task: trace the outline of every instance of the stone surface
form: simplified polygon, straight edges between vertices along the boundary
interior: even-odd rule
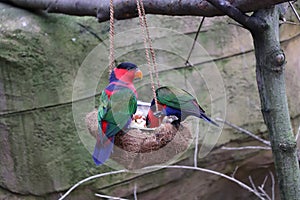
[[[78,24],[99,26],[92,18],[80,18],[65,16],[49,16],[43,13],[32,13],[21,9],[17,9],[1,3],[0,8],[1,12],[0,43],[0,94],[1,98],[0,105],[1,146],[0,163],[0,183],[1,187],[17,194],[29,195],[42,195],[65,190],[77,181],[79,177],[83,178],[97,171],[108,170],[105,167],[99,170],[95,170],[88,151],[84,148],[76,131],[72,114],[72,93],[74,78],[81,63],[90,50],[98,44],[98,40]],[[103,24],[99,28],[107,26]]]

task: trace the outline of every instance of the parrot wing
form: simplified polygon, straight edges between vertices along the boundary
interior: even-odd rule
[[[98,112],[98,121],[100,125],[103,118],[107,111],[109,100],[107,95],[105,91],[103,90],[101,94],[99,103]]]
[[[130,123],[132,115],[136,112],[137,106],[137,100],[134,93],[129,89],[127,88],[122,88],[116,92],[111,95],[108,107],[105,114],[102,119],[106,121],[108,124],[107,131],[106,129],[105,134],[107,137],[111,137],[115,135],[120,131],[125,128],[126,129]]]
[[[132,115],[136,112],[137,106],[137,102],[135,94],[131,90],[127,88],[123,88],[117,91],[116,91],[111,95],[109,99],[105,91],[102,92],[100,99],[100,103],[98,111],[98,122],[99,126],[98,130],[99,132],[93,155],[94,162],[98,165],[102,164],[109,158],[112,151],[113,150],[114,138],[115,135],[122,130],[126,129],[129,124],[130,124]],[[102,125],[105,124],[105,127]],[[104,130],[101,129],[104,128]]]
[[[196,98],[186,91],[181,89],[169,86],[165,86],[165,87],[158,88],[156,91],[157,98],[159,102],[168,106],[171,107],[187,112],[194,113],[195,111],[198,113],[200,112],[205,113],[205,112],[200,106],[198,103]]]

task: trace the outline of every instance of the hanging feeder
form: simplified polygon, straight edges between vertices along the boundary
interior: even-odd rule
[[[177,155],[181,155],[188,147],[191,143],[192,136],[186,124],[182,123],[178,128],[170,123],[166,122],[161,124],[160,126],[154,129],[152,128],[147,128],[143,126],[136,126],[126,131],[126,134],[121,131],[115,135],[114,145],[116,146],[110,158],[129,169],[135,169],[157,164],[162,164],[168,162]],[[151,82],[151,87],[153,94],[153,98],[155,101],[156,110],[158,110],[158,105],[155,90],[155,86],[153,74],[154,72],[158,88],[160,86],[155,55],[150,36],[146,19],[146,15],[142,0],[136,0],[140,24],[142,33],[144,36],[145,53]],[[115,65],[114,44],[114,11],[113,0],[110,0],[110,37],[109,74],[110,74]],[[96,109],[86,115],[86,125],[90,133],[96,140],[98,134],[98,111]],[[147,103],[138,102],[137,114],[145,118],[151,105]]]
[[[169,161],[174,157],[179,154],[184,152],[188,148],[191,143],[192,137],[191,133],[187,127],[187,124],[183,123],[177,128],[170,123],[165,123],[160,126],[154,129],[140,129],[132,128],[127,131],[126,134],[123,132],[119,132],[115,137],[114,145],[119,148],[115,148],[110,158],[129,169],[139,169],[143,167],[151,165],[162,164]],[[96,109],[86,115],[85,122],[90,134],[95,138],[95,142],[98,134],[98,112]],[[138,109],[141,109],[141,106],[138,106]]]

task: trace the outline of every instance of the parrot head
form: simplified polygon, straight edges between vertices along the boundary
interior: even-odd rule
[[[132,83],[135,78],[139,78],[142,79],[143,75],[141,71],[135,64],[128,62],[124,62],[120,64],[112,71],[110,78],[110,82],[117,81],[115,80],[120,80],[124,82],[131,83]]]

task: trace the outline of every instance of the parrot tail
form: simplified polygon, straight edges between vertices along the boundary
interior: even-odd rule
[[[205,114],[204,113],[200,113],[200,118],[218,127],[219,127],[219,125],[211,119]]]
[[[112,139],[108,139],[103,143],[99,140],[97,140],[97,142],[95,146],[93,155],[93,159],[96,165],[100,165],[104,164],[105,161],[110,158],[111,153],[113,150],[114,141],[114,137],[113,135]]]

